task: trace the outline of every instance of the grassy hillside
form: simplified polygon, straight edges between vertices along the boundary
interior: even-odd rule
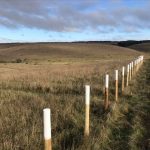
[[[34,43],[32,44],[0,44],[0,60],[3,61],[13,61],[17,59],[21,59],[27,61],[35,60],[54,61],[60,61],[65,59],[71,61],[69,60],[78,59],[82,60],[89,59],[107,59],[114,58],[119,59],[121,54],[125,57],[133,57],[131,56],[139,53],[127,48],[122,48],[117,46],[93,43]]]
[[[143,52],[150,52],[150,43],[143,43],[139,44],[136,44],[129,46],[129,48],[137,50]]]
[[[133,50],[128,49],[115,46],[98,44],[64,44],[18,44],[11,46],[6,44],[1,46],[1,59],[5,60],[5,62],[0,63],[0,123],[0,147],[5,150],[24,149],[30,150],[43,149],[43,136],[42,113],[43,108],[47,107],[51,108],[52,116],[52,144],[54,150],[68,150],[73,149],[82,150],[93,149],[97,150],[102,149],[102,150],[115,148],[117,147],[121,149],[122,140],[118,139],[121,136],[116,134],[116,142],[112,143],[114,133],[117,133],[115,126],[122,116],[124,116],[124,109],[125,103],[123,103],[113,112],[111,117],[104,113],[103,106],[104,78],[106,72],[110,74],[110,104],[113,104],[114,100],[114,69],[119,69],[119,80],[121,74],[120,70],[123,65],[125,66],[132,60],[137,57],[140,53]],[[84,115],[85,107],[84,88],[85,84],[91,84],[91,110],[90,137],[85,141],[83,135],[84,129]],[[26,58],[28,59],[27,63],[6,63],[6,59],[9,62],[18,58],[22,59]],[[125,141],[122,146],[126,145]]]

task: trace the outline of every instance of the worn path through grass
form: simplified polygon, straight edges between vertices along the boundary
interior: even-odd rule
[[[143,65],[137,74],[135,78],[130,84],[130,86],[126,89],[125,94],[120,100],[120,102],[118,105],[119,110],[121,115],[120,116],[117,120],[113,122],[112,131],[112,133],[110,137],[110,145],[111,149],[118,150],[125,150],[123,149],[130,150],[150,150],[150,59],[145,61]]]

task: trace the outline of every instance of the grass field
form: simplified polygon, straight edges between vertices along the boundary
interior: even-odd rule
[[[141,149],[141,142],[149,142],[146,140],[148,135],[145,132],[148,126],[147,124],[143,125],[139,114],[142,113],[148,119],[148,109],[143,109],[149,106],[145,104],[149,102],[147,98],[144,102],[141,100],[145,90],[147,97],[149,86],[145,83],[149,82],[149,60],[145,63],[143,71],[148,75],[146,76],[138,75],[137,79],[131,83],[131,89],[126,89],[126,94],[120,98],[121,101],[116,108],[114,112],[109,116],[103,112],[103,101],[104,77],[105,73],[110,73],[110,98],[111,104],[114,100],[114,88],[113,84],[114,76],[114,69],[119,69],[141,54],[139,52],[129,49],[119,47],[110,45],[98,44],[66,44],[13,44],[15,45],[6,44],[0,45],[0,57],[1,61],[0,66],[0,119],[0,147],[5,150],[28,150],[43,149],[43,137],[42,112],[43,108],[47,107],[51,108],[52,114],[52,141],[53,149],[60,150],[72,149],[85,150],[89,149],[102,150],[109,149],[120,150],[126,147],[126,149]],[[84,109],[85,105],[84,92],[84,88],[85,84],[91,84],[91,112],[90,137],[84,141],[83,135],[84,129]],[[139,80],[145,88],[138,89]],[[18,58],[22,61],[17,61]]]
[[[77,61],[92,60],[108,60],[113,59],[115,57],[116,59],[120,59],[120,53],[124,54],[124,57],[131,58],[135,53],[136,52],[130,49],[124,48],[123,48],[111,45],[86,43],[44,43],[46,44],[38,43],[33,43],[28,44],[0,44],[0,60],[8,62],[15,61],[18,59],[20,59],[25,62],[36,62],[41,60],[42,61],[51,63],[52,62]]]

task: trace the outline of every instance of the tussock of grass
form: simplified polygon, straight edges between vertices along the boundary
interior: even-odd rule
[[[139,144],[141,141],[143,137],[143,136],[145,133],[146,132],[144,127],[143,126],[141,122],[142,122],[142,121],[141,117],[137,116],[136,115],[133,121],[132,129],[132,133],[130,137],[129,143],[130,147],[131,150],[141,150],[141,145]]]

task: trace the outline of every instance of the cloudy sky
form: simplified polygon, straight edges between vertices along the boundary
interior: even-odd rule
[[[0,0],[0,42],[35,42],[42,41],[61,41],[102,40],[132,40],[130,39],[139,40],[143,40],[150,39],[150,0]]]

